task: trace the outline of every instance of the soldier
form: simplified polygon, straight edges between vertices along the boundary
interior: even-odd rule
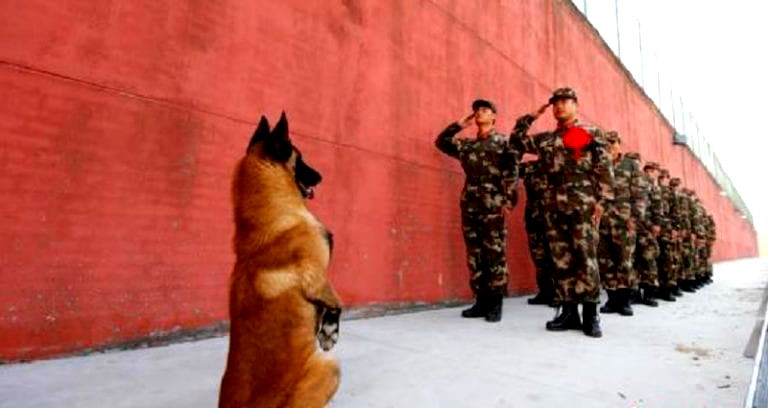
[[[672,224],[672,231],[674,238],[674,244],[676,255],[675,259],[669,274],[670,285],[672,294],[679,297],[683,296],[682,289],[682,283],[684,279],[687,252],[684,243],[684,236],[689,235],[690,227],[689,209],[687,206],[687,202],[683,200],[682,194],[678,189],[681,184],[681,178],[674,177],[670,179],[669,183],[670,193],[670,216]]]
[[[706,265],[705,254],[706,234],[707,236],[706,225],[707,224],[706,211],[701,202],[692,189],[686,189],[686,193],[692,201],[692,227],[694,236],[693,241],[694,252],[693,267],[694,277],[692,282],[688,284],[697,290],[704,286],[704,277]]]
[[[657,265],[659,269],[659,290],[656,298],[671,302],[675,300],[675,296],[678,292],[676,275],[679,262],[679,249],[672,209],[675,202],[675,195],[673,190],[669,183],[670,175],[667,169],[660,169],[658,180],[659,187],[661,192],[661,234],[659,238],[659,245],[660,251]]]
[[[680,229],[681,233],[680,236],[681,254],[682,260],[680,268],[680,273],[678,277],[678,286],[681,291],[693,293],[696,289],[692,286],[695,275],[694,268],[695,251],[694,212],[693,204],[687,188],[681,188],[677,193],[677,205],[678,203],[681,218]],[[679,178],[675,184],[680,185]],[[676,182],[673,178],[670,183]]]
[[[657,180],[658,164],[654,162],[647,162],[643,169],[646,180],[646,184],[648,191],[648,207],[644,216],[638,224],[638,238],[634,264],[639,280],[640,293],[639,303],[649,306],[655,307],[659,304],[654,298],[659,286],[657,259],[660,253],[658,239],[661,233],[661,225],[664,214],[660,187]]]
[[[547,330],[558,331],[572,329],[581,330],[588,336],[601,337],[597,306],[599,302],[600,281],[597,259],[597,225],[602,215],[604,203],[613,199],[613,171],[605,137],[600,129],[580,123],[577,118],[577,95],[570,87],[555,90],[548,104],[544,105],[534,113],[522,116],[517,121],[511,140],[527,152],[537,154],[543,172],[547,174],[548,184],[551,194],[544,204],[546,208],[547,239],[554,265],[553,276],[556,300],[561,306],[559,314],[545,325]],[[558,123],[556,130],[530,136],[527,132],[532,124],[549,106],[553,105],[553,114]],[[578,303],[583,303],[583,325],[579,316]]]
[[[600,223],[600,238],[598,248],[598,259],[602,284],[608,295],[608,302],[600,309],[600,313],[618,313],[624,316],[633,316],[633,311],[630,304],[637,278],[633,265],[638,223],[644,218],[648,200],[646,182],[640,167],[640,157],[638,153],[622,153],[620,135],[615,131],[608,131],[605,135],[613,161],[614,183],[614,199],[606,207]]]
[[[541,167],[538,161],[529,161],[520,164],[520,174],[526,190],[526,198],[524,215],[525,227],[527,232],[529,249],[536,271],[536,279],[539,292],[535,297],[528,299],[528,303],[534,305],[552,305],[554,298],[554,289],[551,274],[553,267],[546,237],[545,209],[543,205],[549,192],[547,185],[547,175],[541,171]]]
[[[716,240],[716,225],[713,217],[711,214],[707,214],[707,234],[705,238],[706,241],[705,246],[706,250],[705,255],[705,269],[706,267],[704,284],[709,284],[713,282],[712,278],[713,276],[713,268],[712,264],[711,259],[713,252],[713,246]]]
[[[470,272],[470,286],[476,297],[475,305],[461,312],[463,317],[483,317],[490,322],[500,322],[502,311],[502,301],[507,289],[506,240],[507,233],[503,209],[510,205],[510,199],[515,193],[518,171],[519,152],[510,149],[507,137],[495,130],[496,106],[490,101],[479,99],[472,104],[473,113],[448,126],[437,138],[436,147],[444,153],[460,160],[466,178],[460,201],[462,213],[462,227],[467,253],[467,261]],[[478,130],[475,139],[453,138],[474,120]]]

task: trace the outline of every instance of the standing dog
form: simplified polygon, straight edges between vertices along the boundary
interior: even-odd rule
[[[219,407],[285,407],[308,408],[325,406],[338,388],[340,373],[338,362],[327,352],[337,342],[341,304],[326,275],[332,244],[331,235],[306,207],[305,200],[312,197],[312,188],[320,182],[322,176],[304,162],[300,153],[290,141],[285,113],[271,132],[266,118],[262,118],[248,146],[246,155],[237,166],[232,186],[232,195],[236,228],[234,243],[236,262],[231,278],[229,306],[231,324],[228,360],[220,388]]]

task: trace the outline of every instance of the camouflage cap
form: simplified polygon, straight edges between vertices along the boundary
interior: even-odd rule
[[[482,107],[486,107],[490,109],[495,113],[497,113],[497,109],[495,104],[492,101],[483,99],[476,99],[472,104],[472,110],[475,111],[479,108]]]
[[[563,87],[555,90],[549,100],[549,103],[552,104],[561,99],[572,99],[578,103],[578,98],[575,91],[571,88],[567,87]]]
[[[621,143],[621,138],[618,132],[616,131],[609,131],[605,133],[605,137],[608,142],[612,144],[617,143]]]
[[[671,178],[669,185],[672,187],[677,187],[681,185],[681,179],[677,177],[673,177],[675,178]]]
[[[651,161],[648,162],[647,161],[643,168],[645,170],[660,170],[660,167],[658,163]]]

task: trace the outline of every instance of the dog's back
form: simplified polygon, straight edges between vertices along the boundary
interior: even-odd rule
[[[326,405],[338,386],[339,370],[337,362],[318,348],[318,338],[326,349],[336,341],[340,303],[325,274],[330,256],[330,246],[325,229],[306,208],[302,194],[307,186],[297,178],[297,168],[304,164],[300,155],[291,145],[287,137],[287,123],[284,117],[270,134],[266,120],[262,119],[246,155],[238,164],[232,188],[236,228],[234,247],[237,260],[231,277],[230,300],[230,345],[227,366],[221,385],[220,407],[321,407]],[[289,143],[290,151],[279,144]]]

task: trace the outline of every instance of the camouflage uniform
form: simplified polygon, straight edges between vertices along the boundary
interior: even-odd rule
[[[695,246],[692,238],[694,221],[693,214],[693,204],[688,194],[681,190],[676,192],[676,203],[678,207],[679,217],[679,230],[681,234],[681,255],[682,261],[680,267],[680,271],[678,285],[682,290],[690,291],[686,282],[694,280],[694,252]]]
[[[542,172],[538,161],[528,161],[520,164],[520,175],[523,180],[526,191],[526,200],[524,214],[525,227],[527,232],[529,249],[536,271],[536,279],[540,295],[545,299],[552,300],[554,293],[551,272],[553,267],[546,236],[546,224],[544,203],[549,192],[547,185],[547,175]]]
[[[678,270],[680,262],[680,252],[676,218],[678,217],[675,202],[675,190],[669,185],[660,185],[662,200],[662,226],[661,236],[659,240],[660,245],[659,270],[660,287],[671,290],[677,287],[677,280]],[[670,176],[667,170],[661,170],[662,176]]]
[[[554,264],[553,277],[557,301],[572,303],[599,303],[600,280],[597,258],[598,233],[593,218],[596,205],[613,199],[613,171],[605,137],[600,129],[576,123],[573,127],[563,128],[528,136],[528,131],[535,118],[531,115],[524,115],[518,119],[512,137],[512,142],[518,144],[522,150],[538,155],[541,169],[547,176],[550,195],[543,203],[546,212],[547,239]],[[564,137],[570,131],[586,132],[591,141],[578,152],[566,148]]]
[[[711,214],[707,214],[706,219],[707,217],[707,233],[705,237],[706,242],[705,247],[705,282],[710,283],[712,280],[713,272],[713,268],[711,258],[713,254],[713,247],[716,240],[716,227],[714,219]]]
[[[692,190],[686,190],[685,192],[691,200],[692,206],[692,226],[693,232],[696,236],[694,243],[693,274],[697,284],[703,281],[706,267],[705,252],[706,251],[704,243],[707,234],[706,227],[707,220],[706,216],[706,212],[701,202]]]
[[[598,247],[598,258],[600,269],[601,279],[604,289],[608,290],[627,289],[636,286],[637,275],[633,267],[634,255],[637,237],[636,231],[628,229],[628,223],[631,219],[636,225],[644,218],[648,201],[646,181],[640,167],[640,159],[637,153],[622,154],[614,163],[615,197],[606,207],[600,223],[600,241]],[[608,142],[613,143],[618,136],[615,132],[607,132]]]
[[[666,286],[672,288],[677,291],[678,286],[683,280],[683,267],[684,263],[683,240],[683,236],[690,227],[689,223],[690,221],[684,208],[684,204],[680,199],[680,194],[677,190],[680,184],[680,178],[672,178],[669,183],[668,197],[670,209],[669,214],[672,237],[672,246],[673,256],[667,272],[667,281]]]
[[[656,180],[644,174],[646,187],[648,194],[648,207],[645,214],[638,224],[638,238],[634,265],[638,275],[640,285],[646,285],[652,287],[659,287],[659,277],[657,263],[657,259],[660,253],[660,247],[657,238],[652,231],[652,226],[661,226],[665,215],[661,189]],[[654,169],[658,169],[658,164],[650,162],[644,167]]]
[[[510,148],[507,137],[494,129],[486,139],[462,139],[453,137],[463,129],[455,123],[448,126],[437,138],[435,146],[444,153],[460,160],[466,178],[460,201],[463,233],[467,252],[467,261],[470,272],[470,286],[476,295],[492,294],[497,295],[506,295],[508,278],[505,252],[507,231],[502,208],[509,205],[509,199],[514,194],[518,173],[519,154]]]

